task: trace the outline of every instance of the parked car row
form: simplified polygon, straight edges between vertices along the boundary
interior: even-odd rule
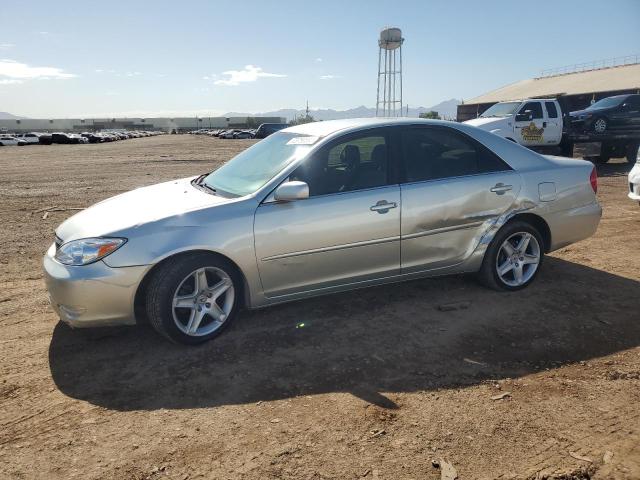
[[[205,135],[213,137],[228,139],[245,139],[254,138],[256,130],[254,129],[214,129],[210,130],[206,129],[198,130],[189,133],[196,135]]]
[[[288,127],[289,125],[285,123],[265,123],[260,125],[257,129],[201,129],[190,132],[191,134],[200,135],[206,135],[219,138],[228,139],[247,139],[251,138],[262,139],[278,131]]]
[[[160,135],[164,132],[139,131],[106,131],[102,132],[64,133],[66,132],[45,133],[33,132],[18,134],[6,134],[0,135],[0,146],[22,146],[34,144],[42,144],[46,145],[57,144],[75,144],[98,143],[110,142],[132,138],[136,138]]]

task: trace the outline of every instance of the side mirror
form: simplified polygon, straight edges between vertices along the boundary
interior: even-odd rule
[[[531,121],[533,118],[533,114],[531,110],[526,110],[523,112],[521,112],[516,115],[516,121]]]
[[[274,192],[274,197],[276,201],[292,201],[305,199],[309,197],[309,188],[307,183],[299,181],[289,181],[280,185]]]

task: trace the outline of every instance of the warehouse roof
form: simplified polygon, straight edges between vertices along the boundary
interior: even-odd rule
[[[580,72],[530,79],[517,82],[465,101],[465,104],[477,104],[492,103],[509,100],[517,100],[534,97],[563,95],[575,95],[599,92],[640,89],[640,64],[633,64]]]

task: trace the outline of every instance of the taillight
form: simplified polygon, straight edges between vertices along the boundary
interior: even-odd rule
[[[597,193],[598,181],[597,172],[595,167],[594,166],[590,175],[590,183],[594,193]]]

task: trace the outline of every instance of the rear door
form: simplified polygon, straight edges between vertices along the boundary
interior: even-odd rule
[[[515,130],[516,140],[521,144],[527,146],[537,146],[545,144],[545,118],[541,101],[530,101],[523,104],[520,108],[515,117]]]
[[[559,144],[562,138],[562,120],[558,103],[554,101],[545,101],[544,104],[546,115],[545,121],[543,123],[544,132],[543,133],[545,144],[551,145],[555,145]]]
[[[433,126],[423,127],[399,127],[399,133],[404,169],[401,191],[402,203],[401,226],[401,265],[403,274],[449,267],[460,263],[470,255],[477,246],[481,237],[491,223],[512,205],[520,189],[520,176],[503,161],[485,147],[470,137],[450,127]]]

